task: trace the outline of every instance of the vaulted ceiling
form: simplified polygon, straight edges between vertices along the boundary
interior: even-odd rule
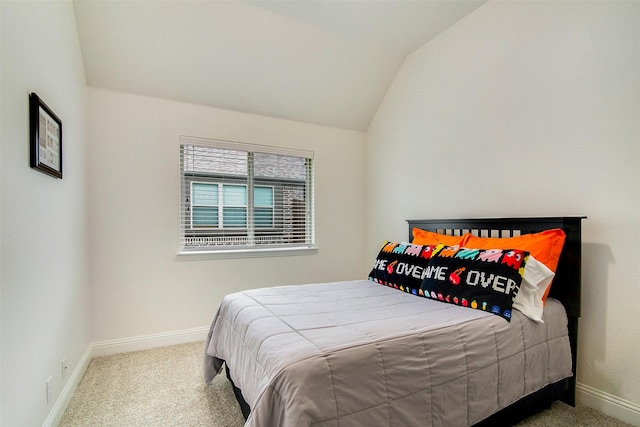
[[[485,0],[220,0],[199,1],[185,0],[149,1],[76,0],[74,4],[78,31],[88,85],[94,87],[348,129],[365,131],[406,56],[483,4]]]

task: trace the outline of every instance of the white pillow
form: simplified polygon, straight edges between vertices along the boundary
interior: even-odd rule
[[[518,292],[513,302],[513,308],[518,310],[526,316],[539,323],[543,323],[542,317],[544,304],[542,299],[555,274],[545,265],[536,259],[530,254],[525,266],[523,279]]]

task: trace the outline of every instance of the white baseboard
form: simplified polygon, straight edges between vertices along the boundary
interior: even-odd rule
[[[92,345],[90,344],[84,353],[68,379],[43,425],[43,427],[52,427],[58,425],[68,406],[74,393],[86,371],[92,359]]]
[[[112,340],[90,343],[62,390],[42,427],[53,427],[58,425],[91,361],[95,357],[127,352],[136,351],[197,341],[205,340],[210,327],[200,327],[191,329],[133,337],[122,339]]]
[[[97,342],[92,343],[93,349],[92,356],[96,357],[108,355],[149,349],[157,347],[167,346],[203,340],[206,338],[209,327],[200,327],[191,329],[154,334],[127,338]]]
[[[576,400],[580,403],[613,417],[636,426],[640,426],[640,406],[632,402],[620,398],[581,383],[576,383]]]

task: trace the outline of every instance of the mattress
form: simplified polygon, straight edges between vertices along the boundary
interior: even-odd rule
[[[233,293],[225,297],[212,322],[205,346],[205,381],[210,382],[226,362],[231,376],[252,410],[245,426],[357,426],[368,425],[409,426],[470,426],[527,395],[572,375],[572,365],[565,310],[559,302],[551,298],[546,302],[542,323],[533,322],[515,310],[510,322],[494,314],[419,297],[365,280],[266,288]]]

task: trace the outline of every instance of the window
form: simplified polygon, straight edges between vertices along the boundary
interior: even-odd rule
[[[219,186],[216,184],[212,184],[200,182],[191,182],[191,192],[192,196],[191,201],[191,223],[193,228],[200,227],[217,227],[219,223],[219,202],[218,198]]]
[[[181,253],[237,253],[313,249],[314,241],[313,218],[313,153],[304,151],[187,137],[180,137],[181,187]]]
[[[274,186],[254,186],[254,215],[256,227],[267,228],[273,228],[274,210],[274,200],[273,198]]]

